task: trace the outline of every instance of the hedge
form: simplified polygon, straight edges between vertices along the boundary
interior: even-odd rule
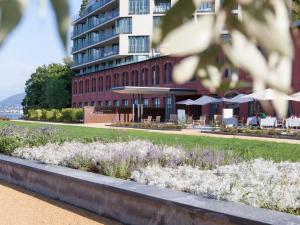
[[[82,122],[83,120],[83,109],[81,108],[65,108],[63,109],[53,109],[49,110],[43,109],[29,109],[26,115],[25,116],[26,119],[31,120],[45,121],[60,122],[70,122],[75,123]]]

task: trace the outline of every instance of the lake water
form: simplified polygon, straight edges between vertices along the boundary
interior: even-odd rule
[[[19,114],[12,114],[4,113],[0,113],[0,119],[1,117],[4,118],[8,118],[13,120],[17,120],[21,118],[23,116]]]

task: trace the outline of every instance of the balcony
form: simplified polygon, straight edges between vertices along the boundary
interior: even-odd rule
[[[114,1],[115,0],[100,0],[96,2],[95,2],[82,11],[82,13],[75,16],[74,18],[74,22],[75,22],[89,14],[110,3]]]
[[[204,13],[216,12],[215,11],[215,3],[211,1],[209,1],[201,3],[198,9],[197,8],[197,12]]]
[[[93,29],[94,28],[109,21],[118,17],[119,17],[119,9],[113,11],[105,13],[105,15],[99,18],[93,18],[95,19],[81,26],[74,27],[74,31],[71,36],[73,38],[81,34]]]
[[[92,62],[103,59],[119,54],[119,47],[115,47],[108,50],[100,51],[93,54],[90,54],[78,60],[75,60],[72,66],[72,68],[74,68],[84,64],[92,63]]]
[[[171,3],[160,3],[156,5],[155,5],[154,9],[154,13],[157,14],[163,14],[167,12],[167,11],[171,9]]]
[[[116,29],[111,30],[106,32],[103,33],[105,34],[98,35],[83,42],[79,44],[74,44],[72,51],[72,53],[73,53],[80,50],[96,44],[110,39],[118,35],[119,33],[116,32]]]

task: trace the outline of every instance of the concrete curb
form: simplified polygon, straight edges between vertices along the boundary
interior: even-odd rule
[[[278,212],[246,206],[241,204],[231,202],[219,201],[200,197],[189,194],[151,186],[142,185],[134,182],[122,180],[100,175],[71,169],[58,166],[47,165],[36,162],[0,155],[0,179],[26,188],[39,193],[71,204],[88,210],[103,216],[109,217],[125,224],[136,225],[160,225],[164,224],[169,225],[188,225],[192,224],[229,225],[263,225],[267,224],[286,225],[295,225],[300,224],[300,217]]]

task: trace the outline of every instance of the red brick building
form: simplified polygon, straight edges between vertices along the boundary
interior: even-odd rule
[[[76,76],[72,82],[72,107],[80,107],[90,105],[111,108],[131,108],[133,104],[137,104],[137,95],[131,94],[119,94],[112,91],[113,88],[126,86],[141,87],[158,87],[181,88],[188,90],[195,91],[195,94],[190,95],[170,94],[147,94],[142,96],[142,101],[145,108],[153,108],[164,112],[166,119],[171,114],[176,112],[176,108],[185,107],[174,104],[175,102],[189,98],[196,99],[204,95],[212,95],[203,87],[199,81],[195,79],[183,85],[177,85],[172,80],[173,69],[175,64],[179,62],[180,59],[172,57],[164,56],[116,67],[98,72]],[[292,86],[294,92],[300,92],[300,44],[295,46],[295,57],[293,65]],[[211,116],[220,112],[220,107],[214,104],[205,106],[195,106],[187,107],[189,113],[197,117],[203,114]],[[241,105],[237,114],[244,117],[252,115],[251,103]],[[300,115],[300,103],[293,102],[290,109],[291,113],[295,115]],[[240,71],[240,80],[247,80],[247,75]],[[245,89],[243,90],[236,90],[237,93],[248,93],[252,89]]]

